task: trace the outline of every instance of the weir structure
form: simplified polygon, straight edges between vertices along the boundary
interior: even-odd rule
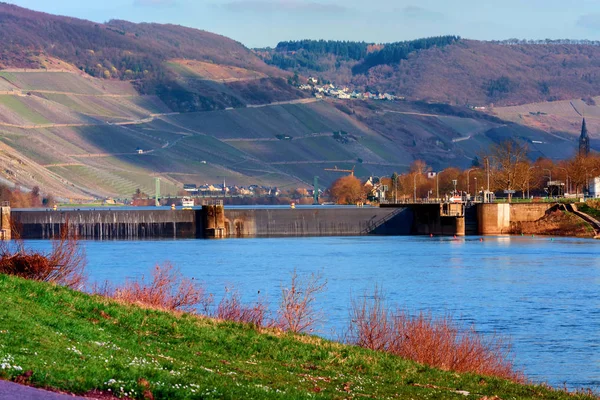
[[[549,203],[531,204],[478,204],[468,207],[460,203],[417,203],[413,204],[392,204],[379,207],[331,207],[323,206],[288,208],[225,208],[221,205],[206,205],[199,209],[139,209],[35,210],[12,210],[8,207],[2,207],[2,238],[10,239],[11,235],[27,239],[39,239],[57,237],[64,226],[68,226],[70,232],[83,239],[112,240],[116,239],[207,238],[211,239],[261,237],[357,236],[366,235],[483,235],[508,234],[516,223],[541,219],[553,205]]]

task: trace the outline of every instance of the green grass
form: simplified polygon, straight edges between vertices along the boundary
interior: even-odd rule
[[[600,219],[600,209],[592,207],[585,203],[577,203],[577,209],[582,212],[596,219]]]
[[[444,372],[385,354],[342,345],[309,336],[263,332],[249,326],[126,306],[56,286],[0,275],[2,302],[0,309],[0,359],[5,365],[0,371],[0,378],[13,379],[25,371],[33,371],[30,384],[40,387],[49,387],[81,394],[96,388],[141,399],[143,390],[149,389],[157,399],[259,398],[263,399],[346,398],[390,398],[479,399],[484,396],[498,396],[504,399],[564,399],[585,398],[547,389],[541,386],[524,386],[493,378]],[[467,391],[470,395],[459,394],[457,390]]]

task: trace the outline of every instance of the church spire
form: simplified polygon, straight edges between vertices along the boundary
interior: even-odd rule
[[[589,154],[590,150],[590,142],[587,128],[585,118],[583,118],[581,133],[579,140],[579,155],[582,156],[586,156]]]

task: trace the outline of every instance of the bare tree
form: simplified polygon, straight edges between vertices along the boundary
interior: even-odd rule
[[[293,271],[289,287],[282,287],[281,299],[279,304],[277,325],[281,330],[297,333],[309,333],[314,331],[314,327],[322,318],[322,314],[314,308],[314,303],[317,295],[325,290],[327,281],[323,279],[321,274],[312,274],[306,278],[300,278],[295,270]]]
[[[526,171],[529,167],[529,163],[527,157],[527,147],[512,140],[508,140],[491,147],[489,157],[492,176],[494,187],[500,190],[512,191],[523,186],[523,182],[527,177]],[[509,203],[512,198],[510,191],[508,195]]]

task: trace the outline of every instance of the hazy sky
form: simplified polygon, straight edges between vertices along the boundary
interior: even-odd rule
[[[436,35],[456,34],[466,38],[490,40],[514,38],[529,39],[563,38],[600,40],[600,1],[596,0],[359,0],[93,0],[7,0],[11,3],[40,11],[104,22],[113,19],[123,19],[135,22],[173,23],[202,29],[230,37],[250,47],[274,46],[281,40],[310,38],[315,39],[362,40],[370,42],[389,42]]]

